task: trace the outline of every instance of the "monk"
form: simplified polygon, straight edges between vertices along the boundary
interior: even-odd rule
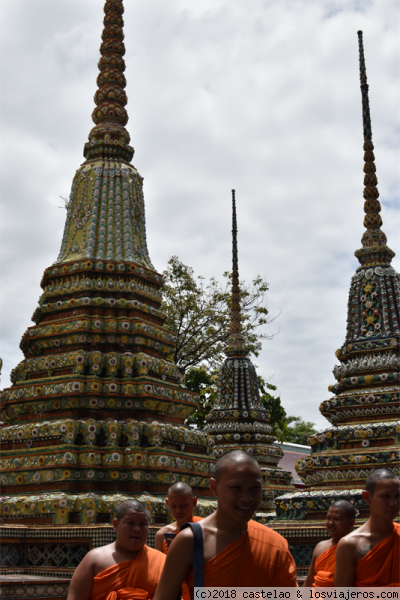
[[[323,541],[316,545],[313,554],[310,569],[303,587],[334,587],[334,582],[335,562],[337,545],[340,539],[344,536],[349,534],[353,530],[356,514],[355,506],[346,500],[340,500],[333,503],[328,510],[326,518],[326,527],[331,538]]]
[[[193,490],[186,482],[177,482],[169,487],[166,503],[175,521],[172,523],[161,528],[157,533],[155,537],[155,548],[160,551],[166,554],[173,538],[165,539],[164,534],[177,534],[185,523],[190,522],[198,522],[202,518],[197,516],[193,516],[193,511],[197,503],[197,497],[193,496]]]
[[[221,457],[216,465],[214,475],[210,480],[210,489],[218,499],[218,508],[213,514],[201,520],[195,527],[199,527],[203,536],[204,582],[205,586],[218,587],[231,587],[235,586],[252,587],[296,587],[296,569],[286,541],[280,535],[265,526],[250,520],[260,505],[262,497],[262,482],[260,468],[256,460],[244,451],[234,450]],[[154,600],[175,600],[183,581],[187,583],[192,600],[194,596],[193,565],[193,553],[194,541],[192,529],[188,527],[180,532],[169,548],[165,566]]]
[[[175,535],[179,533],[184,524],[190,522],[198,522],[203,518],[193,515],[193,511],[197,503],[197,497],[193,496],[193,491],[191,487],[184,482],[177,482],[168,488],[168,495],[166,502],[172,515],[175,519],[174,522],[160,529],[155,536],[155,548],[167,554],[170,545],[173,540]],[[182,600],[190,600],[190,595],[187,585],[183,582],[182,587]]]
[[[363,498],[370,508],[370,517],[366,523],[348,535],[342,538],[338,544],[336,555],[335,586],[356,587],[400,587],[400,524],[392,522],[399,515],[400,489],[400,482],[398,477],[390,470],[383,468],[374,471],[369,475],[366,481],[365,489],[362,493]]]
[[[115,542],[102,547],[91,550],[84,558],[75,571],[71,581],[67,600],[145,600],[153,598],[165,561],[166,556],[146,545],[149,524],[148,514],[144,505],[136,500],[125,500],[117,505],[115,518],[112,523],[116,534]]]

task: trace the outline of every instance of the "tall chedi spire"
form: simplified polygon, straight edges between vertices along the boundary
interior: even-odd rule
[[[105,5],[104,29],[102,35],[102,43],[100,49],[101,56],[98,66],[100,72],[97,79],[98,89],[94,97],[96,106],[92,114],[92,119],[95,124],[89,135],[89,142],[85,143],[84,155],[87,160],[102,158],[113,160],[117,158],[129,163],[133,157],[134,149],[129,145],[130,137],[125,127],[128,121],[128,116],[125,107],[127,103],[127,97],[125,92],[126,80],[124,75],[125,65],[123,57],[125,53],[123,27],[124,23],[122,16],[124,9],[122,2],[118,0],[109,0]]]
[[[118,262],[119,271],[124,272],[123,262],[133,262],[153,270],[147,247],[142,177],[130,163],[134,153],[133,148],[129,145],[130,137],[125,127],[128,117],[126,109],[127,97],[124,89],[126,85],[124,56],[125,52],[122,15],[124,11],[122,0],[107,0],[104,7],[105,17],[100,50],[101,56],[98,66],[100,71],[97,79],[98,89],[93,97],[96,105],[91,116],[95,124],[89,134],[89,139],[84,148],[85,162],[76,173],[68,203],[68,211],[60,253],[56,264],[83,259]]]
[[[269,423],[269,415],[264,407],[260,398],[256,371],[248,355],[244,337],[242,334],[238,261],[236,210],[235,191],[232,189],[232,277],[230,334],[226,351],[227,358],[224,362],[219,374],[218,398],[214,407],[207,417],[207,425],[205,429],[215,440],[214,452],[218,456],[235,449],[241,449],[251,453],[260,464],[263,480],[263,499],[261,510],[273,510],[275,497],[294,487],[290,485],[292,474],[277,467],[283,455],[282,450],[272,443],[276,439],[271,434],[272,429]]]
[[[387,240],[385,234],[381,231],[382,221],[380,214],[381,208],[377,186],[375,159],[373,151],[372,134],[367,79],[364,54],[362,31],[358,31],[360,74],[362,101],[363,133],[364,137],[364,191],[363,195],[365,200],[364,207],[365,216],[364,221],[364,225],[367,230],[362,237],[362,243],[363,247],[354,253],[364,267],[376,263],[389,265],[395,254],[386,244]]]
[[[235,190],[232,190],[232,274],[231,305],[230,334],[226,351],[227,356],[240,355],[247,356],[248,352],[245,345],[245,341],[242,332],[240,301],[239,275],[238,264],[237,229],[236,205]]]
[[[360,522],[369,516],[369,509],[360,496],[368,476],[375,468],[386,467],[400,475],[399,447],[400,443],[400,388],[399,384],[400,358],[400,277],[389,264],[394,254],[386,245],[386,236],[380,229],[382,223],[375,170],[366,74],[362,38],[362,32],[358,32],[359,39],[364,141],[364,206],[366,231],[362,238],[363,247],[355,253],[361,264],[351,281],[348,304],[346,343],[335,353],[341,364],[333,369],[337,383],[328,388],[335,395],[320,405],[320,412],[334,425],[310,438],[311,456],[297,462],[296,469],[306,485],[304,492],[283,496],[277,500],[277,515],[280,523],[275,527],[289,539],[296,533],[295,521],[299,521],[296,536],[298,567],[308,568],[311,560],[313,544],[326,536],[324,521],[327,510],[332,502],[341,498],[349,500],[356,505]],[[290,521],[290,527],[284,524]]]
[[[6,426],[0,430],[0,476],[3,496],[0,500],[0,515],[6,525],[19,524],[66,525],[108,523],[120,497],[151,493],[145,499],[153,519],[167,519],[163,496],[170,484],[180,479],[189,482],[200,496],[208,494],[208,479],[213,470],[212,439],[202,432],[193,431],[184,426],[185,419],[196,409],[198,396],[181,385],[177,366],[166,359],[174,350],[175,334],[164,328],[165,315],[161,309],[162,276],[154,270],[147,251],[142,178],[130,163],[133,153],[125,126],[127,122],[125,87],[122,0],[106,0],[104,8],[105,16],[93,119],[95,123],[84,150],[86,161],[77,171],[73,180],[61,250],[57,261],[45,270],[41,284],[43,292],[33,318],[35,324],[24,333],[21,344],[25,358],[12,372],[12,387],[3,391],[1,404],[2,416]],[[69,557],[67,567],[76,566]],[[105,543],[97,537],[92,543]],[[92,530],[85,528],[86,539]]]

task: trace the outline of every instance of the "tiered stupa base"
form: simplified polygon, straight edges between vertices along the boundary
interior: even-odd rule
[[[39,504],[46,512],[43,521],[49,520],[54,522],[59,516],[59,505],[65,503],[75,511],[69,513],[69,523],[65,525],[38,524],[35,518],[10,518],[6,520],[11,523],[20,521],[20,524],[7,524],[0,526],[1,546],[1,560],[0,575],[10,574],[19,575],[21,583],[26,576],[47,577],[70,579],[75,569],[88,551],[114,541],[115,535],[113,528],[109,523],[117,503],[128,498],[135,498],[143,502],[150,513],[150,523],[148,545],[154,548],[154,538],[159,527],[171,521],[171,516],[165,503],[165,495],[137,494],[97,494],[93,493],[79,494],[64,494],[57,492],[47,495],[43,500],[42,495],[16,498],[14,515],[24,515],[27,511],[25,507],[29,503]],[[213,512],[216,507],[215,499],[199,499],[195,514],[205,517]],[[85,516],[79,524],[79,518],[83,512]],[[36,522],[34,526],[30,525],[31,520]]]
[[[330,505],[336,500],[345,499],[353,503],[357,511],[356,527],[369,518],[369,508],[361,496],[368,475],[377,468],[388,468],[400,477],[400,423],[398,419],[400,400],[400,387],[397,383],[399,355],[396,338],[360,342],[346,345],[336,354],[345,366],[335,368],[335,374],[339,379],[344,368],[348,370],[353,369],[354,376],[345,378],[341,377],[339,383],[330,388],[338,395],[320,405],[320,412],[336,425],[310,438],[311,455],[296,463],[296,469],[306,485],[305,491],[282,495],[276,502],[276,519],[270,525],[285,537],[291,546],[298,566],[307,570],[311,559],[313,546],[326,537],[325,518]],[[364,367],[368,374],[358,371]]]

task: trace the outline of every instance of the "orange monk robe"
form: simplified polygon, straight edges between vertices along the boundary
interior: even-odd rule
[[[182,594],[181,596],[182,600],[189,600],[190,596],[189,591],[187,586],[184,582],[182,585]],[[193,516],[190,522],[194,523],[199,521],[203,518],[198,516]],[[168,551],[168,547],[165,540],[163,542],[163,551],[166,555]],[[179,529],[177,533],[179,533],[181,529]]]
[[[254,521],[249,521],[247,531],[240,537],[211,559],[204,564],[205,587],[297,587],[296,568],[294,561],[288,549],[288,544],[284,538],[269,528]],[[186,578],[186,582],[193,600],[193,570],[191,569]]]
[[[314,568],[315,570],[314,581],[311,587],[334,587],[334,580],[336,556],[337,543],[330,548],[324,552],[316,559]]]
[[[91,600],[146,600],[152,598],[158,584],[165,561],[165,555],[145,545],[134,559],[123,562],[112,566],[98,574],[94,579],[91,595]]]
[[[391,535],[384,539],[371,550],[357,563],[355,575],[355,587],[400,587],[400,524],[394,522],[394,529]]]

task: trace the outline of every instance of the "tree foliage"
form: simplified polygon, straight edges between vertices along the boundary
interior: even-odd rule
[[[230,329],[231,289],[231,275],[228,271],[223,274],[224,286],[212,277],[207,281],[201,276],[196,277],[192,268],[182,263],[177,256],[172,256],[164,273],[164,293],[162,307],[167,317],[165,326],[177,336],[175,353],[168,358],[185,370],[184,384],[187,388],[199,394],[200,399],[198,409],[186,420],[187,425],[203,429],[206,423],[206,417],[215,405],[218,395],[218,374],[225,356],[224,351],[227,345]],[[264,278],[258,276],[250,285],[240,281],[241,313],[243,332],[250,355],[258,356],[262,346],[262,341],[274,336],[259,330],[265,325],[271,323],[274,319],[270,317],[266,303],[266,294],[269,285]],[[270,414],[272,433],[278,440],[302,444],[307,444],[308,437],[316,432],[314,423],[304,421],[301,417],[287,416],[279,396],[275,396],[270,392],[276,392],[277,388],[259,376],[258,380],[262,404]]]
[[[287,424],[286,431],[278,432],[280,440],[283,435],[283,441],[306,445],[308,445],[308,438],[313,435],[317,433],[317,431],[313,422],[304,421],[301,417],[295,416],[288,416],[286,419],[286,426]]]
[[[190,390],[198,393],[200,398],[197,410],[185,421],[187,425],[203,429],[206,424],[205,418],[214,406],[217,399],[218,391],[218,371],[210,372],[203,366],[198,367],[190,367],[186,373],[184,381],[186,387]]]
[[[230,272],[223,273],[224,285],[222,286],[214,277],[207,281],[201,276],[196,277],[192,268],[182,263],[177,256],[172,256],[168,263],[168,267],[163,273],[165,282],[162,308],[168,317],[164,325],[177,336],[175,353],[168,358],[185,369],[202,365],[211,372],[220,367],[225,357],[224,352],[229,336],[231,299],[230,292]],[[264,278],[258,276],[249,286],[240,281],[241,307],[243,332],[250,354],[258,356],[262,346],[262,340],[270,339],[273,335],[260,331],[261,327],[271,322],[266,304],[266,294],[269,285]]]
[[[276,391],[277,387],[267,382],[260,376],[258,376],[258,381],[261,400],[264,407],[270,414],[270,424],[272,428],[272,434],[281,442],[285,440],[285,434],[287,430],[286,412],[281,403],[280,396],[273,396],[266,390]]]
[[[199,405],[196,411],[187,419],[186,424],[203,429],[206,423],[205,418],[215,405],[218,395],[218,371],[210,372],[203,366],[197,367],[193,367],[189,368],[185,376],[184,383],[187,388],[199,394],[200,398]],[[263,405],[270,415],[270,423],[272,427],[272,434],[276,436],[280,441],[283,441],[286,428],[286,413],[284,408],[282,407],[280,397],[275,397],[266,390],[276,391],[277,387],[267,382],[262,377],[258,376],[258,380],[260,391],[260,397]]]

